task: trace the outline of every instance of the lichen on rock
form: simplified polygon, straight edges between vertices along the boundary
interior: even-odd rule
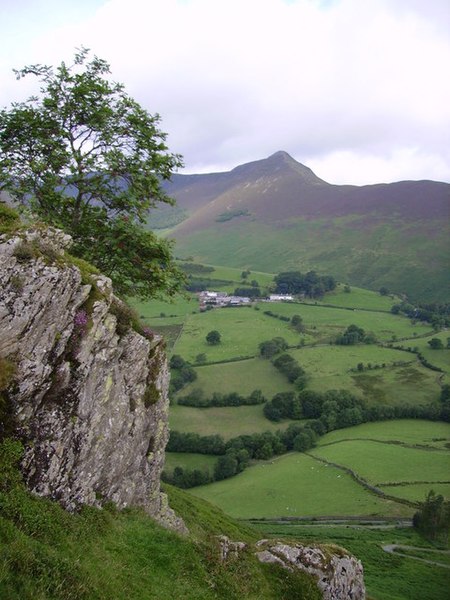
[[[171,511],[160,489],[160,476],[164,463],[164,451],[168,436],[168,390],[169,374],[163,340],[155,335],[141,335],[132,329],[118,331],[117,317],[111,307],[122,302],[114,296],[110,280],[102,275],[90,274],[88,284],[76,262],[65,258],[70,239],[60,231],[50,228],[0,237],[0,358],[14,363],[14,379],[7,391],[10,415],[14,422],[13,433],[23,442],[25,450],[21,466],[27,485],[34,493],[55,499],[71,511],[81,504],[99,505],[112,500],[118,507],[139,506],[166,525],[183,531],[184,525]]]

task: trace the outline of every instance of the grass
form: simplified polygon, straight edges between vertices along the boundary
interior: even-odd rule
[[[353,439],[374,439],[382,441],[401,441],[406,444],[428,446],[443,449],[445,443],[450,442],[450,424],[442,422],[433,422],[421,420],[405,419],[389,421],[363,424],[348,428],[333,431],[318,439],[318,447],[339,441]]]
[[[329,389],[346,389],[370,402],[396,405],[409,404],[426,404],[436,401],[440,393],[440,385],[435,373],[424,367],[418,362],[414,354],[375,345],[364,345],[360,346],[328,346],[306,347],[296,350],[289,350],[291,354],[305,370],[308,376],[308,388],[317,391],[325,391]],[[358,363],[363,363],[365,370],[360,373],[354,371]],[[399,362],[413,363],[405,366],[393,366]],[[385,368],[373,368],[384,364]],[[372,369],[366,368],[370,362]]]
[[[370,423],[331,432],[319,439],[318,444],[309,454],[292,453],[264,463],[259,463],[233,478],[193,489],[193,493],[214,503],[233,516],[241,518],[264,518],[290,516],[347,516],[352,515],[407,516],[412,514],[413,509],[405,505],[374,495],[351,478],[349,474],[335,467],[315,460],[315,456],[350,469],[373,485],[403,483],[408,485],[382,487],[383,491],[398,498],[414,501],[423,501],[427,492],[432,488],[441,493],[448,490],[448,486],[437,483],[449,481],[450,465],[450,451],[444,446],[450,439],[450,424],[415,420],[403,420],[378,423]],[[408,445],[413,447],[402,446],[399,442]]]
[[[300,573],[293,575],[277,567],[260,564],[251,550],[243,550],[238,559],[220,560],[218,535],[228,535],[230,539],[252,544],[259,539],[257,531],[234,521],[212,506],[183,492],[168,487],[172,506],[184,519],[190,530],[190,537],[182,537],[158,525],[142,511],[133,508],[119,512],[112,508],[101,510],[86,507],[74,514],[67,513],[56,503],[31,496],[20,483],[17,472],[6,463],[2,454],[0,496],[2,511],[0,517],[0,597],[10,600],[155,600],[172,600],[179,597],[188,600],[221,600],[299,598],[307,600],[319,600],[320,596],[312,577]]]
[[[269,537],[278,536],[286,538],[299,538],[314,544],[318,539],[339,545],[346,548],[362,560],[364,568],[364,576],[368,597],[378,600],[447,600],[450,583],[450,570],[434,566],[394,554],[388,554],[382,550],[383,545],[394,543],[431,549],[430,545],[425,541],[411,528],[390,527],[374,528],[362,527],[358,524],[338,526],[291,523],[255,523],[261,535]],[[443,562],[442,555],[436,554],[436,561]],[[423,551],[413,553],[418,556],[429,554]],[[430,553],[434,559],[434,553]]]
[[[171,405],[169,419],[171,429],[184,432],[194,432],[203,435],[220,434],[225,440],[242,434],[259,433],[266,431],[274,431],[285,428],[290,423],[286,421],[282,423],[274,423],[267,420],[263,414],[263,405],[232,407],[194,408],[185,406]]]
[[[253,357],[259,353],[258,346],[260,342],[278,336],[284,337],[289,344],[298,344],[300,339],[299,334],[290,329],[286,323],[272,318],[263,314],[262,311],[256,311],[249,307],[237,307],[233,308],[223,308],[211,310],[201,314],[192,314],[187,317],[182,334],[175,347],[174,352],[181,355],[185,360],[195,362],[195,357],[200,353],[206,353],[208,360],[213,361],[243,357]],[[207,333],[212,330],[218,330],[222,337],[220,344],[214,346],[208,345],[205,339]]]
[[[308,334],[314,337],[317,342],[329,341],[333,339],[350,325],[354,324],[364,329],[368,333],[373,333],[379,341],[388,341],[394,338],[412,338],[422,335],[430,334],[433,328],[428,324],[418,323],[414,325],[405,317],[383,312],[374,312],[356,309],[348,310],[317,305],[293,303],[259,303],[261,310],[265,310],[269,307],[274,313],[290,317],[295,314],[299,314],[303,319]]]
[[[190,453],[167,452],[165,459],[165,471],[171,473],[177,467],[181,467],[184,469],[197,469],[211,473],[213,472],[217,457],[209,455]]]
[[[356,515],[361,516],[411,516],[411,508],[383,499],[369,493],[354,481],[350,476],[338,469],[319,463],[311,457],[300,453],[291,453],[265,463],[259,463],[233,478],[192,489],[192,493],[213,503],[232,516],[238,518],[258,518],[331,515],[336,516]]]
[[[344,440],[332,445],[322,446],[311,451],[311,455],[333,462],[351,469],[371,484],[411,482],[420,481],[448,481],[450,470],[450,452],[446,450],[427,450],[412,448],[366,440]]]
[[[393,496],[409,500],[413,502],[424,501],[431,488],[436,494],[442,495],[446,500],[450,500],[450,476],[447,475],[447,479],[448,483],[444,484],[433,482],[418,484],[412,484],[396,486],[383,485],[381,489],[387,494]]]
[[[261,358],[256,358],[237,362],[225,363],[218,365],[206,365],[195,369],[198,377],[195,381],[182,389],[178,395],[182,396],[195,389],[201,389],[206,397],[210,397],[215,392],[227,393],[236,392],[244,396],[249,395],[255,389],[260,389],[268,400],[277,393],[292,390],[293,386],[287,380],[270,362]]]
[[[325,297],[318,304],[326,304],[344,308],[353,308],[374,311],[382,311],[389,312],[392,306],[399,301],[395,296],[386,295],[382,296],[377,292],[370,290],[353,286],[350,286],[350,293],[344,292],[344,284],[339,284],[333,292],[327,293]]]

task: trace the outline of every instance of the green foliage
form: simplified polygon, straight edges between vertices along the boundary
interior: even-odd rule
[[[271,358],[280,352],[286,350],[288,346],[287,342],[281,337],[276,337],[269,340],[259,343],[259,350],[262,357],[267,359]]]
[[[311,298],[321,298],[327,292],[334,290],[336,286],[336,282],[332,276],[320,276],[314,271],[310,271],[304,275],[300,271],[281,272],[274,278],[277,293],[286,294],[303,294]]]
[[[444,346],[441,339],[437,338],[432,338],[432,339],[428,341],[428,345],[429,345],[431,349],[436,350],[441,350],[445,347]]]
[[[4,202],[0,201],[0,234],[11,233],[17,230],[20,226],[20,217],[18,213],[7,205]]]
[[[211,330],[206,336],[206,342],[210,345],[218,345],[221,341],[221,334],[216,330]]]
[[[173,295],[181,287],[183,276],[172,260],[170,243],[159,239],[143,227],[150,209],[160,202],[172,203],[160,187],[161,180],[169,179],[172,171],[182,164],[180,157],[169,153],[165,143],[166,135],[159,130],[159,116],[149,114],[125,92],[123,85],[109,81],[109,65],[97,56],[87,63],[88,50],[83,49],[76,53],[73,66],[62,63],[55,70],[50,66],[33,65],[16,72],[18,79],[32,74],[41,81],[41,95],[0,111],[0,179],[2,186],[19,202],[29,205],[41,219],[70,233],[74,240],[73,252],[79,257],[87,259],[113,280],[117,293],[144,298],[165,294]]]
[[[448,539],[450,528],[450,501],[445,502],[443,496],[434,492],[434,490],[430,490],[425,501],[419,511],[414,514],[413,523],[415,528],[425,537],[435,541],[441,541],[448,545]]]

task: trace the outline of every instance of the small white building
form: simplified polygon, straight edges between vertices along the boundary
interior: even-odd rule
[[[272,302],[283,302],[283,301],[287,302],[294,301],[294,297],[292,295],[284,294],[273,294],[269,296],[269,301]]]

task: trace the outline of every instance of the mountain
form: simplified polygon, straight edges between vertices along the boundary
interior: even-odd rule
[[[228,172],[194,175],[177,174],[164,188],[177,202],[177,207],[172,214],[170,236],[176,239],[176,254],[183,257],[192,256],[201,262],[275,272],[292,269],[313,269],[335,275],[341,281],[374,289],[384,286],[419,301],[444,301],[450,299],[449,266],[449,238],[450,184],[431,181],[410,181],[362,186],[330,184],[316,176],[311,169],[297,162],[288,153],[280,151],[264,159],[241,165]],[[165,213],[155,214],[156,222]]]

